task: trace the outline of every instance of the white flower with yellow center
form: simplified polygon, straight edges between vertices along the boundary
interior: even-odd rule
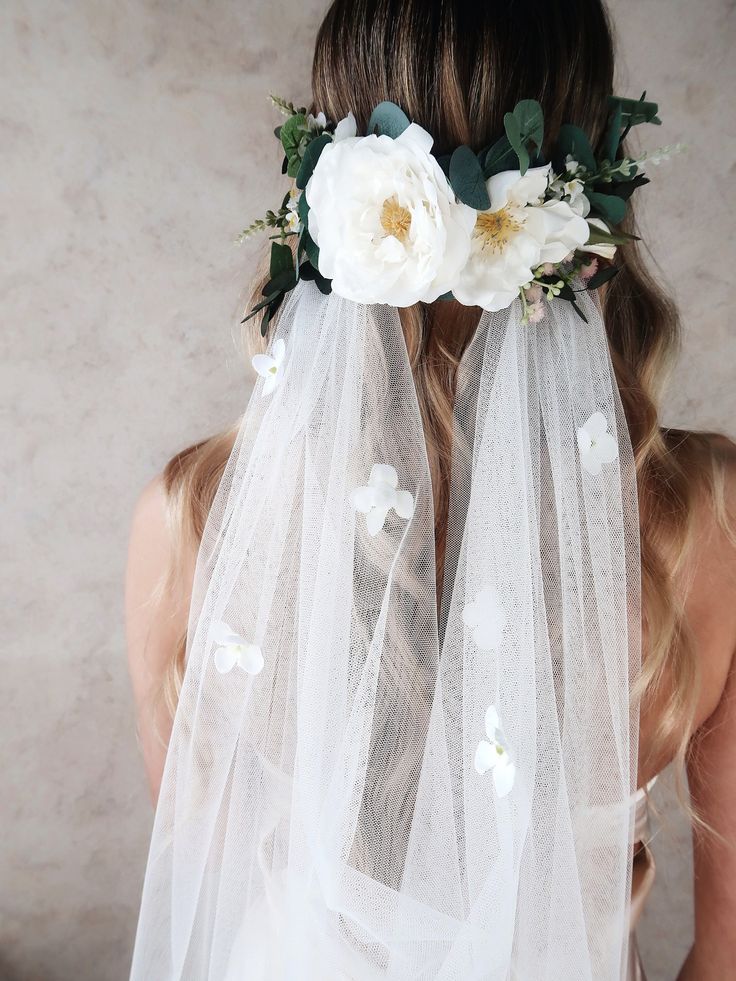
[[[319,248],[319,273],[331,280],[333,293],[360,303],[382,303],[404,308],[419,301],[430,302],[451,290],[468,258],[476,211],[458,202],[436,159],[431,155],[432,137],[418,125],[412,123],[395,140],[386,135],[346,136],[325,145],[305,190],[309,207],[309,233]]]
[[[280,338],[274,342],[271,354],[257,354],[252,359],[253,369],[265,380],[262,390],[262,398],[272,393],[280,382],[281,378],[285,355],[285,341]]]
[[[470,257],[452,291],[456,298],[465,305],[476,305],[492,312],[507,308],[518,295],[520,288],[533,280],[533,270],[545,263],[559,263],[588,240],[589,229],[586,221],[574,212],[567,202],[555,200],[544,202],[550,176],[550,165],[531,169],[523,176],[517,171],[508,171],[492,176],[486,184],[491,203],[490,209],[477,213]]]
[[[264,658],[260,647],[250,642],[232,630],[227,623],[219,622],[213,626],[212,635],[216,645],[214,656],[215,666],[219,673],[224,674],[228,673],[237,665],[248,674],[255,675],[261,672],[264,665]]]
[[[480,740],[476,751],[474,763],[476,771],[482,775],[492,770],[497,797],[503,798],[509,794],[515,781],[516,768],[513,762],[505,739],[501,730],[498,712],[492,704],[485,713],[485,725],[487,740]]]
[[[301,193],[294,185],[289,192],[289,199],[287,203],[287,212],[285,221],[286,227],[290,232],[298,233],[301,226],[301,221],[298,212],[298,207]]]

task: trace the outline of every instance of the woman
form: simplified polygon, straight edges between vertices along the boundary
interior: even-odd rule
[[[618,275],[601,289],[603,350],[572,348],[601,322],[592,302],[575,334],[556,304],[513,334],[521,346],[509,354],[510,329],[458,281],[451,299],[405,303],[381,294],[374,299],[399,307],[394,334],[390,314],[321,295],[305,282],[267,328],[292,347],[290,372],[270,410],[256,394],[242,431],[217,436],[178,455],[142,495],[133,521],[127,589],[129,655],[151,795],[157,800],[189,641],[189,665],[155,829],[133,972],[134,977],[638,978],[643,968],[619,928],[633,928],[655,871],[646,843],[646,787],[667,763],[687,764],[695,838],[696,940],[679,978],[706,981],[730,976],[736,953],[736,668],[736,605],[727,601],[735,581],[733,445],[722,438],[659,428],[657,408],[663,377],[678,340],[674,304],[653,284],[633,241],[617,249]],[[597,152],[606,139],[614,57],[605,11],[597,0],[509,3],[336,0],[318,33],[313,72],[313,119],[350,120],[365,134],[375,106],[389,99],[432,136],[434,157],[493,146],[518,100],[537,100],[544,113],[543,163],[565,123],[579,126]],[[563,372],[544,374],[557,354],[577,370],[619,421],[615,493],[600,506],[552,446],[558,403],[578,397]],[[333,524],[327,504],[347,470],[359,477],[358,444],[371,478],[349,496],[368,523]],[[410,225],[396,198],[385,198],[383,230],[405,243]],[[479,718],[467,684],[484,685],[493,676],[484,707],[487,740],[467,735]],[[626,429],[635,461],[640,553],[630,540],[636,521],[629,494]],[[509,590],[504,604],[476,571],[501,544],[492,569]],[[492,771],[497,793],[479,792],[463,752],[474,738],[476,773]],[[582,558],[564,559],[570,516],[583,530]],[[205,672],[211,644],[221,678],[243,677],[236,696]],[[636,827],[619,806],[628,780],[635,789]],[[316,241],[319,200],[315,180],[305,191]],[[274,474],[258,454],[262,433],[271,431]],[[544,326],[554,321],[562,352],[544,348]],[[641,571],[642,669],[637,681],[639,576]],[[325,272],[329,241],[321,223],[319,272]],[[257,621],[261,646],[236,632]],[[299,347],[297,328],[312,330],[311,350]],[[610,355],[617,385],[609,392],[604,361]],[[338,248],[329,277],[335,289],[340,275]],[[615,553],[618,565],[594,564],[605,551]],[[308,420],[296,420],[312,385]],[[528,416],[524,406],[531,390],[540,404]],[[379,492],[388,503],[372,529]],[[275,343],[266,370],[280,371]],[[231,636],[217,633],[216,619],[229,621]],[[605,659],[606,679],[589,666]],[[209,516],[195,579],[195,558]],[[528,671],[519,661],[532,648]]]

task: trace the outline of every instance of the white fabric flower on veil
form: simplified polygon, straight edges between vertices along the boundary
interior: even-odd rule
[[[470,238],[475,222],[475,211],[457,200],[437,160],[431,155],[432,137],[417,124],[411,124],[396,138],[373,134],[363,137],[340,137],[324,147],[305,191],[309,208],[309,232],[319,249],[319,273],[331,280],[333,293],[362,304],[381,303],[404,308],[419,301],[431,302],[451,289],[470,253]]]
[[[257,675],[262,669],[264,665],[264,658],[260,647],[248,641],[231,629],[227,623],[221,622],[214,625],[212,635],[217,646],[214,655],[215,668],[222,674],[229,673],[237,663],[248,674]]]
[[[464,624],[472,630],[472,636],[476,645],[483,650],[494,650],[501,642],[506,622],[506,615],[500,601],[498,591],[490,585],[479,591],[474,601],[469,603],[464,607],[462,616]]]
[[[481,776],[491,770],[497,795],[500,799],[506,797],[512,789],[515,779],[516,767],[512,761],[501,729],[499,717],[496,707],[492,704],[487,710],[485,716],[485,724],[487,740],[481,740],[477,748],[475,756],[475,769]]]
[[[265,354],[257,354],[252,359],[252,365],[257,374],[265,379],[262,391],[262,397],[271,394],[280,382],[285,354],[285,341],[280,338],[274,342],[271,355]]]
[[[577,437],[581,466],[589,473],[594,476],[601,473],[602,465],[612,462],[617,458],[619,453],[617,441],[608,431],[608,424],[605,416],[600,412],[595,412],[589,418],[577,431]]]
[[[414,514],[414,499],[411,493],[398,488],[398,475],[393,465],[375,464],[372,468],[367,486],[358,487],[352,492],[351,502],[357,511],[366,515],[366,526],[369,534],[374,538],[383,528],[389,512],[392,508],[398,516],[408,521]]]
[[[590,233],[587,222],[564,201],[544,201],[551,172],[550,165],[528,169],[523,177],[519,171],[506,171],[491,177],[485,184],[492,204],[489,210],[477,213],[470,257],[452,290],[457,300],[466,305],[478,305],[490,312],[507,308],[517,296],[520,288],[532,281],[534,269],[545,263],[559,263],[586,242]]]

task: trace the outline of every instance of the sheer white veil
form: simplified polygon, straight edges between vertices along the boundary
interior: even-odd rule
[[[589,294],[580,294],[587,326],[564,301],[550,303],[542,323],[524,326],[519,301],[500,313],[484,313],[460,366],[456,400],[447,555],[441,609],[437,609],[432,491],[420,410],[397,310],[386,306],[361,306],[302,282],[285,302],[272,343],[281,355],[266,396],[260,381],[251,399],[207,523],[196,568],[186,669],[155,818],[131,976],[136,981],[268,979],[435,981],[614,981],[625,976],[638,722],[629,697],[640,656],[639,534],[634,462],[599,308]]]

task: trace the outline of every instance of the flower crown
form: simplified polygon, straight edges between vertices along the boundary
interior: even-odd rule
[[[660,124],[657,104],[645,101],[645,92],[638,101],[610,96],[608,125],[598,160],[585,133],[575,125],[563,124],[549,161],[543,158],[544,117],[539,102],[524,99],[504,117],[505,134],[478,154],[466,145],[439,159],[432,155],[433,137],[390,102],[380,102],[370,117],[367,135],[359,136],[353,113],[336,123],[272,96],[272,101],[287,118],[275,131],[285,153],[282,172],[295,181],[277,212],[271,211],[243,231],[239,241],[260,230],[273,228],[269,280],[245,321],[262,312],[262,334],[298,280],[313,281],[324,295],[332,292],[362,304],[382,303],[400,307],[447,298],[495,312],[520,299],[525,324],[542,320],[546,302],[563,298],[586,320],[575,299],[578,292],[598,289],[618,272],[612,262],[617,247],[636,237],[620,229],[633,191],[649,182],[645,171],[682,147],[664,147],[634,159],[622,155],[621,144],[633,126],[643,123]]]

